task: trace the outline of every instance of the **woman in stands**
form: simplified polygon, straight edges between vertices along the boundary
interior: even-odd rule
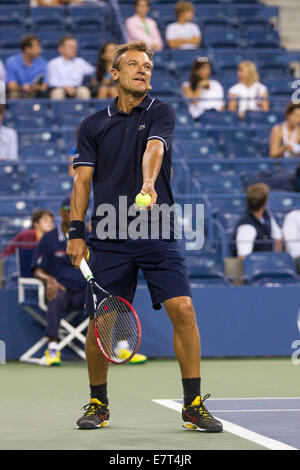
[[[135,15],[126,19],[125,26],[127,37],[128,42],[137,41],[144,41],[148,47],[154,51],[161,51],[163,48],[163,44],[159,30],[157,24],[155,20],[147,16],[149,12],[149,0],[135,0]]]
[[[259,81],[259,76],[256,65],[252,61],[244,60],[238,66],[238,83],[231,87],[228,92],[228,100],[229,98],[228,107],[229,111],[238,112],[241,119],[244,118],[246,111],[269,111],[268,89]]]
[[[185,81],[182,85],[182,90],[184,95],[189,101],[188,107],[190,115],[196,120],[204,111],[213,109],[219,111],[224,110],[224,91],[222,85],[217,81],[210,78],[212,70],[212,66],[211,63],[207,57],[198,57],[194,62],[190,70],[190,76],[189,81]]]
[[[96,67],[96,77],[92,80],[91,85],[93,89],[91,93],[100,99],[115,98],[117,95],[117,89],[115,83],[112,79],[110,74],[110,70],[112,66],[112,62],[116,47],[115,43],[109,42],[102,46],[99,52],[98,61]]]
[[[296,156],[300,157],[300,104],[295,104],[291,102],[287,107],[285,111],[285,120],[282,124],[278,124],[273,127],[270,136],[269,149],[270,157],[276,158],[279,157],[292,157]]]

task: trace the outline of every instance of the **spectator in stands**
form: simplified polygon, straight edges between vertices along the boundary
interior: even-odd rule
[[[146,43],[147,47],[155,51],[161,51],[163,48],[163,44],[159,30],[156,21],[146,16],[148,15],[149,9],[149,0],[135,0],[135,14],[131,17],[126,19],[125,24],[128,42],[137,41],[143,41]]]
[[[30,2],[30,6],[32,7],[39,6],[52,7],[63,6],[71,4],[75,4],[79,5],[83,4],[81,0],[31,0]]]
[[[265,85],[259,82],[259,76],[257,68],[253,62],[244,59],[238,66],[238,83],[230,88],[228,92],[228,97],[229,101],[228,105],[228,109],[234,112],[238,111],[240,118],[243,119],[245,115],[246,111],[269,111],[268,91]]]
[[[18,152],[18,138],[17,134],[15,130],[7,127],[2,124],[3,122],[5,111],[5,105],[0,103],[0,160],[11,161],[18,160],[19,157]]]
[[[257,251],[273,251],[273,240],[275,240],[275,251],[278,252],[282,250],[282,234],[280,229],[274,218],[266,209],[269,192],[269,188],[266,184],[258,183],[248,187],[247,194],[247,208],[245,213],[239,220],[235,229],[233,237],[235,241],[235,255],[242,259],[251,253]]]
[[[223,88],[219,82],[210,78],[212,67],[211,63],[207,57],[198,57],[191,66],[189,81],[184,82],[182,85],[184,96],[189,99],[189,104],[188,106],[189,112],[194,119],[196,119],[206,110],[210,110],[212,109],[220,111],[224,109],[224,92]]]
[[[61,221],[60,225],[47,233],[42,237],[35,251],[31,267],[32,267],[35,277],[43,281],[46,285],[46,298],[48,303],[47,318],[47,325],[45,335],[49,337],[48,349],[44,352],[47,365],[55,365],[60,364],[60,353],[57,348],[58,332],[60,321],[64,312],[69,308],[74,309],[83,309],[85,300],[86,283],[80,271],[73,267],[69,257],[66,253],[67,237],[70,220],[70,199],[66,198],[62,202],[60,211]]]
[[[178,1],[175,6],[175,12],[177,19],[177,21],[168,25],[166,29],[166,40],[169,48],[174,49],[195,49],[199,48],[201,41],[201,33],[200,29],[197,24],[193,23],[192,21],[194,17],[195,11],[194,5],[188,1]]]
[[[45,79],[47,62],[41,55],[41,46],[38,37],[32,34],[28,34],[21,39],[21,53],[10,56],[6,61],[6,79],[8,95],[9,98],[20,98],[45,97],[47,92],[47,84]]]
[[[270,136],[269,150],[270,156],[274,158],[281,157],[289,157],[300,156],[300,104],[295,104],[291,102],[288,105],[285,111],[285,120],[282,124],[278,124],[273,127]]]
[[[1,255],[1,259],[8,257],[6,256],[14,255],[17,248],[34,249],[39,241],[45,233],[53,229],[54,225],[53,218],[53,214],[49,210],[41,209],[33,212],[32,217],[32,228],[23,230],[17,235],[13,239],[7,246]]]
[[[6,73],[4,65],[1,59],[0,62],[0,80],[4,82],[5,82],[6,77]]]
[[[66,36],[61,38],[58,45],[59,56],[49,61],[47,68],[47,79],[50,89],[50,98],[53,99],[75,98],[80,99],[90,99],[90,91],[87,86],[83,86],[84,77],[93,75],[95,71],[95,67],[90,64],[83,59],[77,56],[77,42],[74,36]]]
[[[282,229],[285,246],[286,251],[296,260],[298,274],[300,270],[300,210],[298,209],[290,212],[285,216]]]
[[[111,79],[110,71],[112,67],[112,63],[116,47],[115,43],[109,42],[101,46],[97,63],[96,68],[95,78],[92,79],[91,84],[92,94],[100,99],[115,98],[117,95],[117,88],[115,82]]]

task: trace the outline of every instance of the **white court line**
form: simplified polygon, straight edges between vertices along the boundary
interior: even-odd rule
[[[244,398],[209,398],[209,401],[229,401],[248,400],[254,401],[257,400],[300,400],[300,397],[246,397]],[[172,400],[176,401],[177,400],[181,400],[177,398],[174,398],[170,400]]]
[[[224,430],[240,437],[251,441],[258,444],[271,450],[297,450],[297,449],[281,442],[267,437],[230,422],[229,421],[218,418],[222,422]],[[182,405],[180,403],[167,399],[153,399],[152,401],[158,404],[166,407],[181,413],[182,409]]]
[[[252,410],[246,409],[228,409],[224,410],[220,409],[213,409],[212,407],[213,412],[219,412],[224,413],[231,412],[229,413],[236,412],[279,412],[300,412],[300,411],[299,407],[298,409],[250,409]]]

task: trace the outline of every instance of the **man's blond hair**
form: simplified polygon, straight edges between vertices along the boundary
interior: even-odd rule
[[[256,184],[250,185],[247,190],[247,199],[248,207],[250,211],[255,211],[255,212],[261,209],[266,203],[268,199],[269,191],[269,186],[263,183],[258,183]]]
[[[146,43],[143,41],[134,41],[127,44],[122,44],[117,47],[114,56],[112,66],[112,68],[119,70],[120,68],[120,62],[123,54],[128,51],[135,50],[133,51],[138,51],[146,53],[149,58],[149,59],[153,64],[153,51],[147,47]]]

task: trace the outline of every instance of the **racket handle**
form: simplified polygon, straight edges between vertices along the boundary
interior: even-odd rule
[[[93,279],[94,279],[94,277],[86,260],[83,258],[80,264],[80,269],[83,275],[87,282],[88,282]]]

